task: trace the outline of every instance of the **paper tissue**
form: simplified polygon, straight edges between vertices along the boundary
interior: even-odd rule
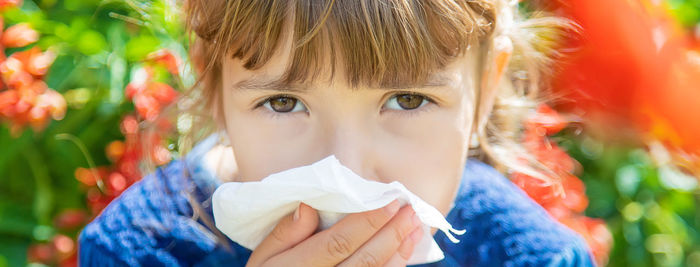
[[[343,165],[332,155],[312,164],[273,174],[257,182],[231,182],[220,185],[213,195],[213,210],[216,227],[235,242],[251,250],[255,249],[283,217],[293,212],[301,201],[319,212],[321,229],[326,229],[348,214],[377,209],[385,206],[397,198],[402,205],[411,205],[423,224],[423,238],[415,247],[414,252],[407,264],[418,264],[434,262],[443,259],[444,255],[430,233],[432,227],[439,229],[453,242],[459,242],[452,234],[462,235],[464,231],[454,230],[439,211],[409,191],[400,182],[384,183],[367,180],[359,176]]]

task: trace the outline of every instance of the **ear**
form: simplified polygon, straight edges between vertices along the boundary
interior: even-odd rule
[[[491,113],[500,86],[500,82],[512,55],[513,51],[513,45],[510,38],[504,35],[500,35],[494,38],[493,43],[490,49],[487,53],[485,61],[485,67],[481,75],[480,92],[477,96],[477,108],[475,116],[474,131],[478,136],[483,136],[484,130]]]
[[[204,156],[204,163],[208,170],[212,172],[216,178],[223,182],[230,182],[235,181],[238,174],[238,168],[233,149],[228,140],[228,137],[225,132],[220,133],[220,138],[224,141],[219,141],[219,143],[210,149]]]

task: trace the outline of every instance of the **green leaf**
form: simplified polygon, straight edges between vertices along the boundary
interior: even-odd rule
[[[126,56],[129,61],[133,62],[143,60],[147,54],[154,51],[159,47],[160,43],[158,39],[152,36],[148,35],[141,35],[128,41],[126,45]]]
[[[81,33],[78,39],[77,47],[80,52],[86,55],[92,55],[102,51],[107,47],[107,43],[103,35],[98,32],[92,30],[88,30]]]

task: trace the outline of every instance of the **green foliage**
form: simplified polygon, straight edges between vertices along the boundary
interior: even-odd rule
[[[673,15],[685,26],[690,27],[700,27],[700,9],[700,0],[669,0],[669,4],[670,4]]]
[[[578,160],[583,166],[582,178],[586,185],[590,203],[586,212],[588,216],[605,219],[614,237],[614,245],[610,258],[610,266],[700,266],[700,234],[697,230],[700,226],[700,190],[697,186],[697,181],[690,183],[695,185],[684,188],[674,185],[664,167],[657,167],[650,157],[647,151],[632,145],[605,143],[587,136],[564,135],[562,144],[572,156]]]
[[[89,167],[86,157],[92,157],[97,166],[110,164],[103,149],[110,141],[123,139],[118,126],[122,117],[133,110],[133,105],[124,98],[124,89],[129,80],[132,69],[141,65],[145,55],[165,46],[179,53],[186,51],[178,10],[166,4],[167,0],[145,1],[58,0],[26,0],[20,9],[7,10],[3,15],[6,26],[21,22],[27,22],[41,34],[41,39],[36,45],[43,49],[54,48],[58,55],[45,80],[49,87],[63,94],[68,104],[68,109],[64,119],[52,122],[46,130],[37,133],[28,128],[18,137],[12,137],[5,123],[0,123],[0,213],[0,266],[18,266],[26,264],[26,248],[30,243],[45,241],[55,232],[53,218],[61,211],[69,208],[86,209],[86,196],[73,174],[77,167]],[[56,138],[58,134],[68,134],[77,138],[87,149],[88,155],[83,154],[74,143]],[[75,237],[78,231],[63,233]],[[16,50],[6,50],[8,56]]]

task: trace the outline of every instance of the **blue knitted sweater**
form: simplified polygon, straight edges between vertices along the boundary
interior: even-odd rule
[[[208,226],[207,220],[212,221],[211,195],[219,183],[202,164],[203,154],[213,146],[215,140],[211,138],[202,142],[187,156],[158,169],[130,187],[104,209],[102,213],[84,228],[79,237],[79,265],[84,266],[244,266],[252,251],[235,243]],[[457,197],[446,219],[457,229],[466,229],[466,234],[460,237],[461,242],[453,245],[442,232],[435,233],[435,239],[445,253],[446,258],[438,262],[420,266],[592,266],[593,262],[588,247],[580,236],[552,219],[546,212],[503,176],[489,165],[470,159],[466,165]],[[191,200],[201,204],[192,207]]]

